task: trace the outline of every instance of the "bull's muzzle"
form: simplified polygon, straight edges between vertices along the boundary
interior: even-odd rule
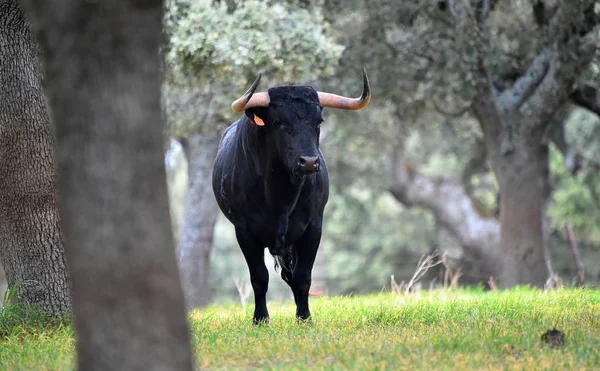
[[[318,156],[299,156],[297,163],[297,168],[300,173],[304,174],[308,174],[320,171],[320,160]]]

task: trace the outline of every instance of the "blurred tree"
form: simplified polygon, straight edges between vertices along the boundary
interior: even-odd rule
[[[401,144],[404,133],[397,131],[395,153],[390,162],[392,173],[391,188],[398,199],[408,204],[415,203],[430,209],[465,247],[469,245],[461,237],[471,224],[481,239],[475,244],[480,255],[484,255],[492,274],[505,286],[524,283],[544,286],[551,266],[545,246],[548,234],[545,211],[550,194],[548,159],[548,139],[554,139],[550,126],[563,125],[567,104],[577,102],[579,88],[573,89],[580,78],[584,77],[596,50],[598,11],[594,1],[542,2],[506,1],[427,0],[418,2],[368,1],[357,5],[367,18],[361,24],[355,12],[345,18],[357,30],[342,37],[350,42],[345,55],[346,61],[363,61],[374,66],[373,85],[383,91],[380,104],[392,106],[390,123],[418,122],[417,118],[434,109],[446,117],[462,117],[471,113],[485,135],[475,148],[475,154],[460,178],[453,180],[425,177],[408,163]],[[500,248],[485,243],[498,227],[489,213],[481,213],[477,204],[469,201],[469,183],[485,165],[487,157],[498,182],[500,197]],[[390,138],[395,128],[385,125],[377,128]],[[443,205],[451,198],[464,200],[447,209]],[[421,197],[415,193],[424,191],[431,192]],[[491,228],[479,228],[482,222]],[[373,101],[379,100],[375,89]],[[336,1],[325,1],[334,7]]]
[[[77,337],[77,361],[79,370],[192,370],[188,324],[174,252],[169,216],[163,151],[164,131],[160,103],[161,82],[159,48],[161,41],[162,1],[97,1],[24,1],[45,56],[47,90],[57,128],[59,183],[67,260],[73,279],[73,304]]]
[[[503,287],[528,283],[543,287],[549,274],[553,274],[547,247],[548,231],[546,219],[546,206],[551,194],[549,174],[548,142],[545,136],[552,121],[562,124],[564,120],[559,109],[568,104],[574,85],[589,66],[596,52],[597,26],[599,20],[593,0],[568,2],[534,1],[529,9],[514,1],[499,3],[489,0],[475,2],[436,0],[426,8],[429,13],[439,15],[454,37],[452,45],[463,66],[460,70],[471,95],[471,107],[483,131],[490,163],[498,181],[500,192],[501,249],[498,253],[496,276]],[[519,6],[523,10],[514,16],[514,9]],[[501,42],[507,39],[513,42]]]
[[[485,281],[493,271],[485,262],[494,259],[490,255],[499,243],[499,223],[493,218],[495,201],[489,202],[489,196],[493,190],[486,174],[488,168],[482,152],[485,148],[476,121],[469,118],[459,99],[449,100],[452,106],[438,111],[436,102],[431,99],[431,91],[434,87],[430,80],[428,61],[418,60],[419,56],[397,49],[390,41],[414,42],[418,40],[412,27],[398,26],[399,22],[420,8],[409,9],[409,2],[378,1],[374,2],[358,1],[342,2],[325,0],[324,13],[333,23],[332,27],[339,42],[347,45],[337,75],[329,81],[331,85],[342,85],[346,89],[351,89],[344,66],[367,65],[373,87],[373,99],[369,110],[357,113],[362,117],[352,120],[342,112],[329,113],[327,121],[329,140],[324,142],[330,159],[333,183],[351,184],[353,178],[368,178],[368,187],[377,193],[390,192],[407,207],[421,207],[433,212],[437,225],[449,230],[466,252],[462,255],[475,270],[463,273]],[[412,230],[426,225],[403,217],[403,225],[396,225],[397,231],[410,236]],[[440,190],[422,189],[422,180],[431,186],[440,185]],[[437,158],[437,166],[426,168],[428,162]],[[436,233],[431,222],[427,233]],[[430,197],[432,192],[439,192],[438,197]],[[342,177],[341,182],[336,182],[336,176]],[[418,175],[418,181],[408,174]],[[442,172],[445,176],[430,175]],[[477,182],[485,187],[474,187]],[[418,254],[426,253],[420,248]]]
[[[170,0],[167,7],[166,21],[168,42],[166,56],[167,77],[163,90],[169,125],[169,134],[181,142],[188,162],[189,184],[179,238],[179,250],[183,284],[189,308],[207,305],[211,297],[206,284],[209,276],[209,258],[217,212],[211,185],[211,173],[220,135],[225,128],[240,116],[231,112],[230,103],[244,93],[260,70],[265,73],[264,86],[297,80],[306,83],[333,72],[343,48],[331,41],[326,32],[327,26],[323,21],[318,8],[294,2],[283,4],[263,0],[214,2],[206,1]]]
[[[565,134],[565,147],[575,149],[576,154],[569,162],[562,161],[560,150],[555,148],[551,153],[551,164],[554,192],[553,199],[548,211],[552,225],[555,229],[564,233],[564,226],[570,222],[578,237],[590,243],[600,244],[600,231],[598,227],[600,223],[600,118],[587,110],[578,108],[573,109],[564,128]],[[573,168],[577,155],[582,158],[578,168]],[[571,174],[577,170],[575,175]]]
[[[70,283],[59,226],[58,200],[53,133],[42,87],[37,47],[26,19],[16,0],[1,0],[0,5],[0,84],[2,88],[0,104],[0,258],[9,286],[21,285],[17,298],[29,304],[39,307],[50,315],[65,314],[71,312],[71,296]]]

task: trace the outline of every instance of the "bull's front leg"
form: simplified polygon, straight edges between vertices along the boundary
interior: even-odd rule
[[[253,318],[253,324],[267,323],[269,318],[266,302],[266,295],[268,288],[268,284],[269,276],[267,268],[264,261],[264,247],[257,240],[247,229],[236,226],[235,230],[237,239],[246,261],[249,269],[251,284],[254,292],[255,300],[255,308]]]
[[[305,232],[296,245],[296,263],[292,273],[293,289],[295,296],[297,306],[296,315],[297,320],[306,320],[310,318],[310,313],[308,301],[310,286],[311,288],[311,278],[312,270],[320,242],[322,231],[322,219],[318,218],[309,225]]]
[[[286,243],[285,236],[287,232],[288,228],[288,217],[287,213],[280,215],[277,226],[277,230],[275,242],[275,246],[269,249],[271,254],[278,256],[284,255],[286,247]]]

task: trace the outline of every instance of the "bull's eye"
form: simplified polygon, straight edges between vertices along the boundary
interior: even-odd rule
[[[283,124],[282,121],[278,120],[274,120],[273,123],[274,126],[281,126]]]

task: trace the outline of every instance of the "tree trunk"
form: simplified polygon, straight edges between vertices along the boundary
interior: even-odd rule
[[[546,205],[551,194],[549,172],[548,144],[543,141],[544,126],[529,123],[517,116],[512,116],[510,123],[508,117],[499,120],[494,107],[487,102],[480,101],[474,107],[485,136],[490,163],[499,185],[500,199],[500,247],[495,276],[500,287],[509,287],[521,284],[530,284],[542,288],[552,272],[547,244],[548,230],[544,227]],[[517,131],[528,127],[537,128],[527,133]]]
[[[192,370],[188,325],[172,240],[165,176],[163,126],[160,99],[160,47],[163,9],[162,1],[56,1],[24,1],[46,56],[48,92],[57,128],[62,218],[69,267],[72,272],[78,370]]]
[[[50,315],[58,315],[70,312],[71,308],[70,282],[59,227],[58,196],[56,188],[56,167],[54,153],[54,138],[42,86],[36,44],[24,15],[15,0],[0,0],[0,84],[2,91],[0,102],[0,257],[9,286],[21,283],[18,298],[29,304],[39,307]]]
[[[531,284],[542,288],[549,276],[549,270],[546,264],[547,232],[544,227],[545,211],[550,189],[549,180],[548,145],[530,142],[527,146],[518,146],[516,151],[508,156],[492,160],[498,165],[493,166],[500,189],[500,210],[502,258],[500,264],[504,267],[498,276],[499,285],[508,287],[520,284]]]
[[[217,204],[212,191],[211,180],[212,169],[219,142],[219,137],[215,135],[194,134],[181,142],[188,162],[188,190],[186,195],[184,212],[180,231],[179,242],[180,266],[183,286],[188,308],[200,308],[208,305],[211,299],[211,289],[209,285],[210,254],[213,242],[213,234],[218,212]]]

